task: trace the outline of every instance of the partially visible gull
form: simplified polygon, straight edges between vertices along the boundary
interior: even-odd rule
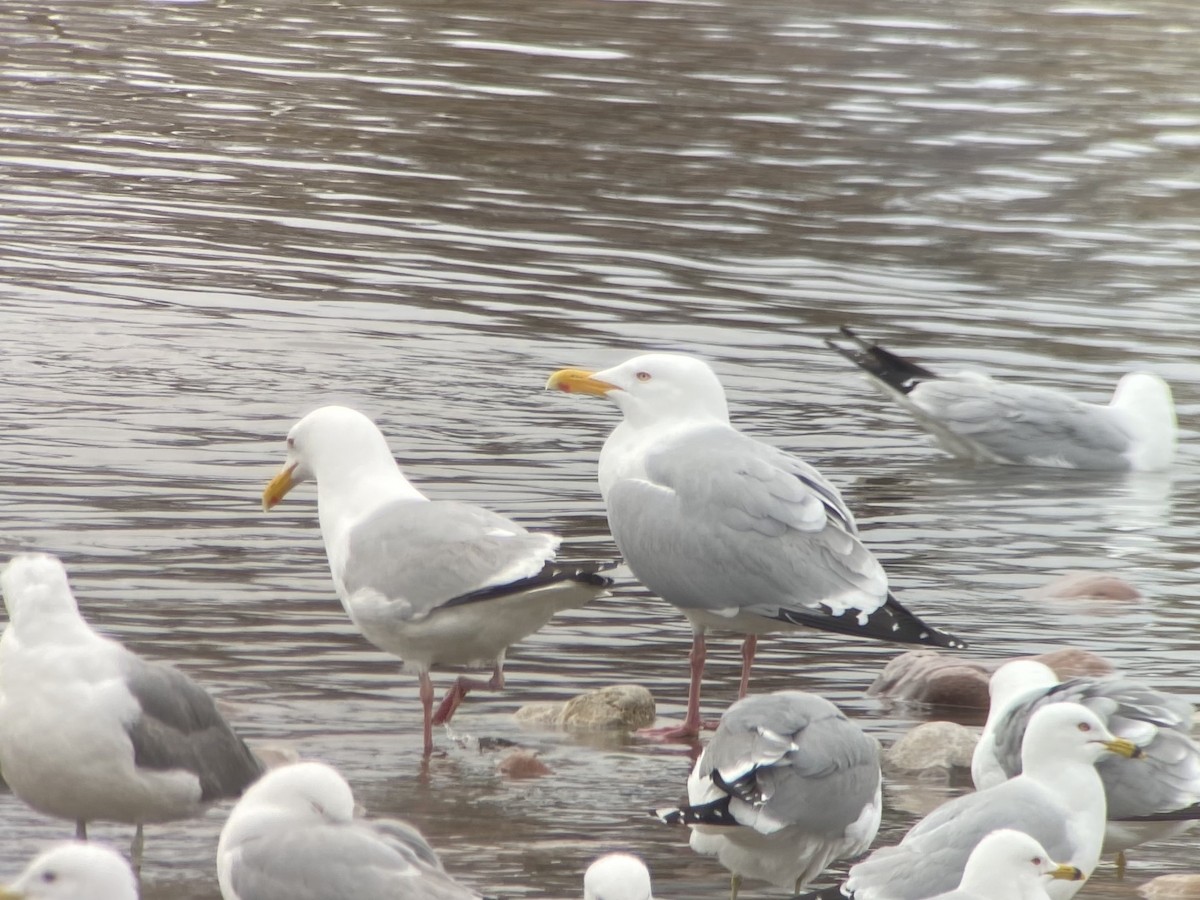
[[[1103,853],[1118,853],[1118,867],[1124,866],[1123,851],[1141,843],[1175,833],[1200,817],[1200,747],[1189,737],[1194,713],[1191,703],[1119,675],[1074,677],[1060,683],[1054,671],[1039,661],[1023,659],[1008,662],[993,673],[989,686],[991,701],[988,718],[972,760],[972,776],[978,790],[993,786],[1021,772],[1020,744],[1032,713],[1045,706],[1063,702],[1076,702],[1094,711],[1114,734],[1135,741],[1146,756],[1146,764],[1130,766],[1115,758],[1101,759],[1096,767],[1105,788],[1108,818]],[[1130,821],[1151,816],[1155,821]]]
[[[215,801],[236,796],[262,773],[262,765],[220,715],[211,697],[185,674],[168,665],[145,660],[92,630],[80,615],[62,563],[50,555],[26,554],[14,557],[0,575],[0,583],[10,620],[0,643],[0,768],[16,796],[39,812],[77,822],[77,838],[86,838],[86,823],[98,820],[137,825],[131,853],[135,869],[140,866],[144,838],[143,825],[195,816]]]
[[[653,900],[650,874],[644,862],[636,856],[626,853],[609,853],[593,861],[585,873],[584,880],[584,900]]]
[[[289,430],[286,463],[262,493],[264,509],[273,508],[297,483],[316,480],[320,527],[336,591],[351,620],[372,644],[400,658],[418,673],[424,717],[424,754],[433,753],[432,725],[447,723],[469,689],[503,689],[503,660],[507,647],[542,628],[559,610],[582,605],[605,592],[610,583],[595,564],[567,565],[554,562],[560,538],[552,534],[529,531],[517,523],[481,507],[450,501],[430,501],[403,476],[377,426],[363,414],[346,407],[326,406],[309,413]],[[494,670],[489,682],[459,677],[434,714],[430,668],[435,665],[490,665]]]
[[[834,861],[863,853],[877,834],[881,814],[881,776],[878,744],[828,700],[796,690],[742,698],[727,710],[688,778],[688,807],[656,811],[667,823],[692,826],[691,843],[696,852],[714,854],[732,874],[731,897],[735,900],[743,877],[766,880],[781,888],[797,892]]]
[[[963,647],[963,642],[924,623],[892,597],[881,565],[859,539],[854,519],[837,490],[811,466],[794,456],[749,437],[730,426],[724,391],[714,372],[699,358],[651,353],[597,373],[565,368],[549,377],[547,389],[610,397],[625,415],[605,443],[599,459],[599,481],[613,537],[637,579],[689,618],[693,633],[687,716],[682,726],[656,732],[664,739],[695,738],[701,726],[699,702],[707,628],[734,630],[745,635],[740,696],[745,696],[758,635],[806,627],[877,639],[949,647]]]
[[[1085,403],[1057,390],[996,381],[981,373],[963,372],[941,375],[860,338],[846,326],[841,333],[856,345],[848,349],[828,339],[826,344],[865,371],[878,388],[902,405],[948,454],[980,462],[1095,470],[1159,471],[1169,467],[1175,455],[1177,424],[1170,386],[1159,376],[1141,371],[1122,376],[1108,405]]]
[[[300,762],[272,770],[248,790],[235,807],[222,830],[217,849],[217,876],[223,900],[275,900],[313,898],[343,898],[355,900],[477,900],[480,895],[457,882],[445,872],[436,854],[413,825],[397,820],[354,819],[355,802],[349,785],[333,767],[317,762]]]
[[[806,895],[810,900],[849,897],[859,900],[923,900],[951,890],[960,883],[969,855],[986,835],[1002,827],[1019,830],[1038,840],[1053,859],[1072,865],[1089,876],[1098,862],[1104,831],[1105,812],[1104,791],[1094,764],[1107,751],[1131,758],[1141,753],[1131,741],[1113,736],[1093,712],[1075,703],[1049,704],[1030,719],[1022,749],[1023,774],[993,787],[951,799],[913,826],[898,845],[880,848],[851,868],[844,885]],[[1046,888],[1052,900],[1068,900],[1081,888],[1081,882],[1054,882]]]
[[[71,842],[55,846],[37,856],[14,882],[0,890],[0,900],[138,900],[137,881],[129,865],[119,853],[105,846],[78,842]]]
[[[984,837],[971,853],[964,870],[962,880],[956,889],[936,896],[933,900],[1050,900],[1046,887],[1050,880],[1082,881],[1085,876],[1079,868],[1054,862],[1037,840],[1020,831],[1002,828]]]

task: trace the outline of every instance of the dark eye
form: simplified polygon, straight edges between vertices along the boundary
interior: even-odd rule
[[[1043,861],[1040,857],[1034,857],[1032,860],[1033,865],[1037,866],[1041,866]]]
[[[643,382],[649,381],[652,377],[650,373],[645,371],[639,371],[636,375],[637,380]]]
[[[286,446],[290,449],[294,449],[295,445],[295,439],[292,437],[288,437],[286,441]]]
[[[1082,722],[1078,724],[1078,729],[1082,732],[1087,732],[1091,731],[1091,727],[1087,722]]]
[[[53,871],[46,871],[41,876],[41,881],[48,884],[53,883],[57,880],[57,874]]]

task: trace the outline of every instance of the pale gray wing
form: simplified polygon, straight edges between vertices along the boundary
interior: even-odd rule
[[[1060,460],[1063,466],[1090,469],[1121,469],[1129,467],[1124,454],[1130,447],[1133,436],[1107,407],[1084,403],[1057,391],[1032,386],[1007,384],[986,379],[958,379],[945,377],[922,382],[907,395],[915,410],[952,434],[976,443],[1001,460],[1013,462]]]
[[[1200,747],[1189,737],[1194,709],[1188,701],[1121,676],[1084,677],[1071,678],[1014,706],[997,724],[995,735],[996,758],[1010,778],[1021,771],[1020,746],[1031,715],[1043,706],[1058,702],[1077,702],[1097,713],[1115,735],[1128,738],[1141,746],[1147,757],[1136,762],[1106,755],[1096,765],[1105,786],[1109,819],[1148,815],[1179,809],[1200,801]]]
[[[237,796],[263,773],[263,766],[220,714],[212,698],[185,674],[166,664],[149,662],[127,651],[122,657],[124,683],[140,707],[140,714],[127,728],[138,767],[156,770],[185,769],[199,778],[203,802]]]
[[[920,900],[957,888],[971,852],[983,837],[996,829],[1011,828],[1030,834],[1040,842],[1052,859],[1070,863],[1076,851],[1067,828],[1067,812],[1052,797],[1034,783],[1022,779],[1005,782],[991,789],[958,797],[944,804],[914,826],[898,845],[878,849],[866,859],[851,868],[846,886],[853,895],[871,896],[873,889],[891,900]]]
[[[529,532],[517,523],[483,508],[457,502],[404,500],[389,503],[354,526],[349,536],[346,560],[340,577],[349,595],[368,588],[397,603],[396,610],[405,619],[417,621],[451,600],[488,589],[537,577],[554,555],[559,540],[549,534]]]
[[[364,822],[351,825],[325,825],[278,831],[240,844],[234,851],[229,881],[240,900],[331,900],[336,897],[357,900],[473,900],[480,895],[456,882],[439,867],[431,866],[405,842],[387,834],[381,835]]]
[[[729,807],[734,819],[765,834],[794,824],[809,833],[825,837],[839,837],[874,802],[880,779],[878,744],[827,700],[804,692],[792,691],[747,698],[728,710],[701,760],[707,771],[735,800]]]

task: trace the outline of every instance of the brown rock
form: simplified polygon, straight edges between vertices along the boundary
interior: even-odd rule
[[[1140,599],[1142,595],[1133,585],[1118,576],[1101,572],[1074,571],[1066,573],[1043,586],[1026,592],[1025,597],[1029,600],[1081,600],[1126,601]]]
[[[1200,874],[1181,873],[1157,877],[1137,888],[1139,894],[1148,900],[1196,900],[1200,897]]]
[[[515,779],[534,778],[552,774],[552,770],[537,758],[537,751],[522,749],[515,749],[497,763],[497,771],[503,776]]]

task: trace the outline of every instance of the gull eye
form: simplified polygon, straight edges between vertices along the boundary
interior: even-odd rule
[[[1084,732],[1089,732],[1092,730],[1090,725],[1086,722],[1082,722],[1077,725],[1079,731]]]
[[[42,873],[41,878],[41,882],[49,884],[54,883],[57,879],[57,873],[53,871],[47,871]]]
[[[641,382],[646,382],[650,380],[652,376],[649,372],[643,371],[638,371],[636,375],[637,380]]]
[[[1041,866],[1043,862],[1042,857],[1034,857],[1032,860],[1032,864],[1035,866]]]
[[[290,450],[295,448],[295,439],[289,436],[286,441],[286,447]]]

